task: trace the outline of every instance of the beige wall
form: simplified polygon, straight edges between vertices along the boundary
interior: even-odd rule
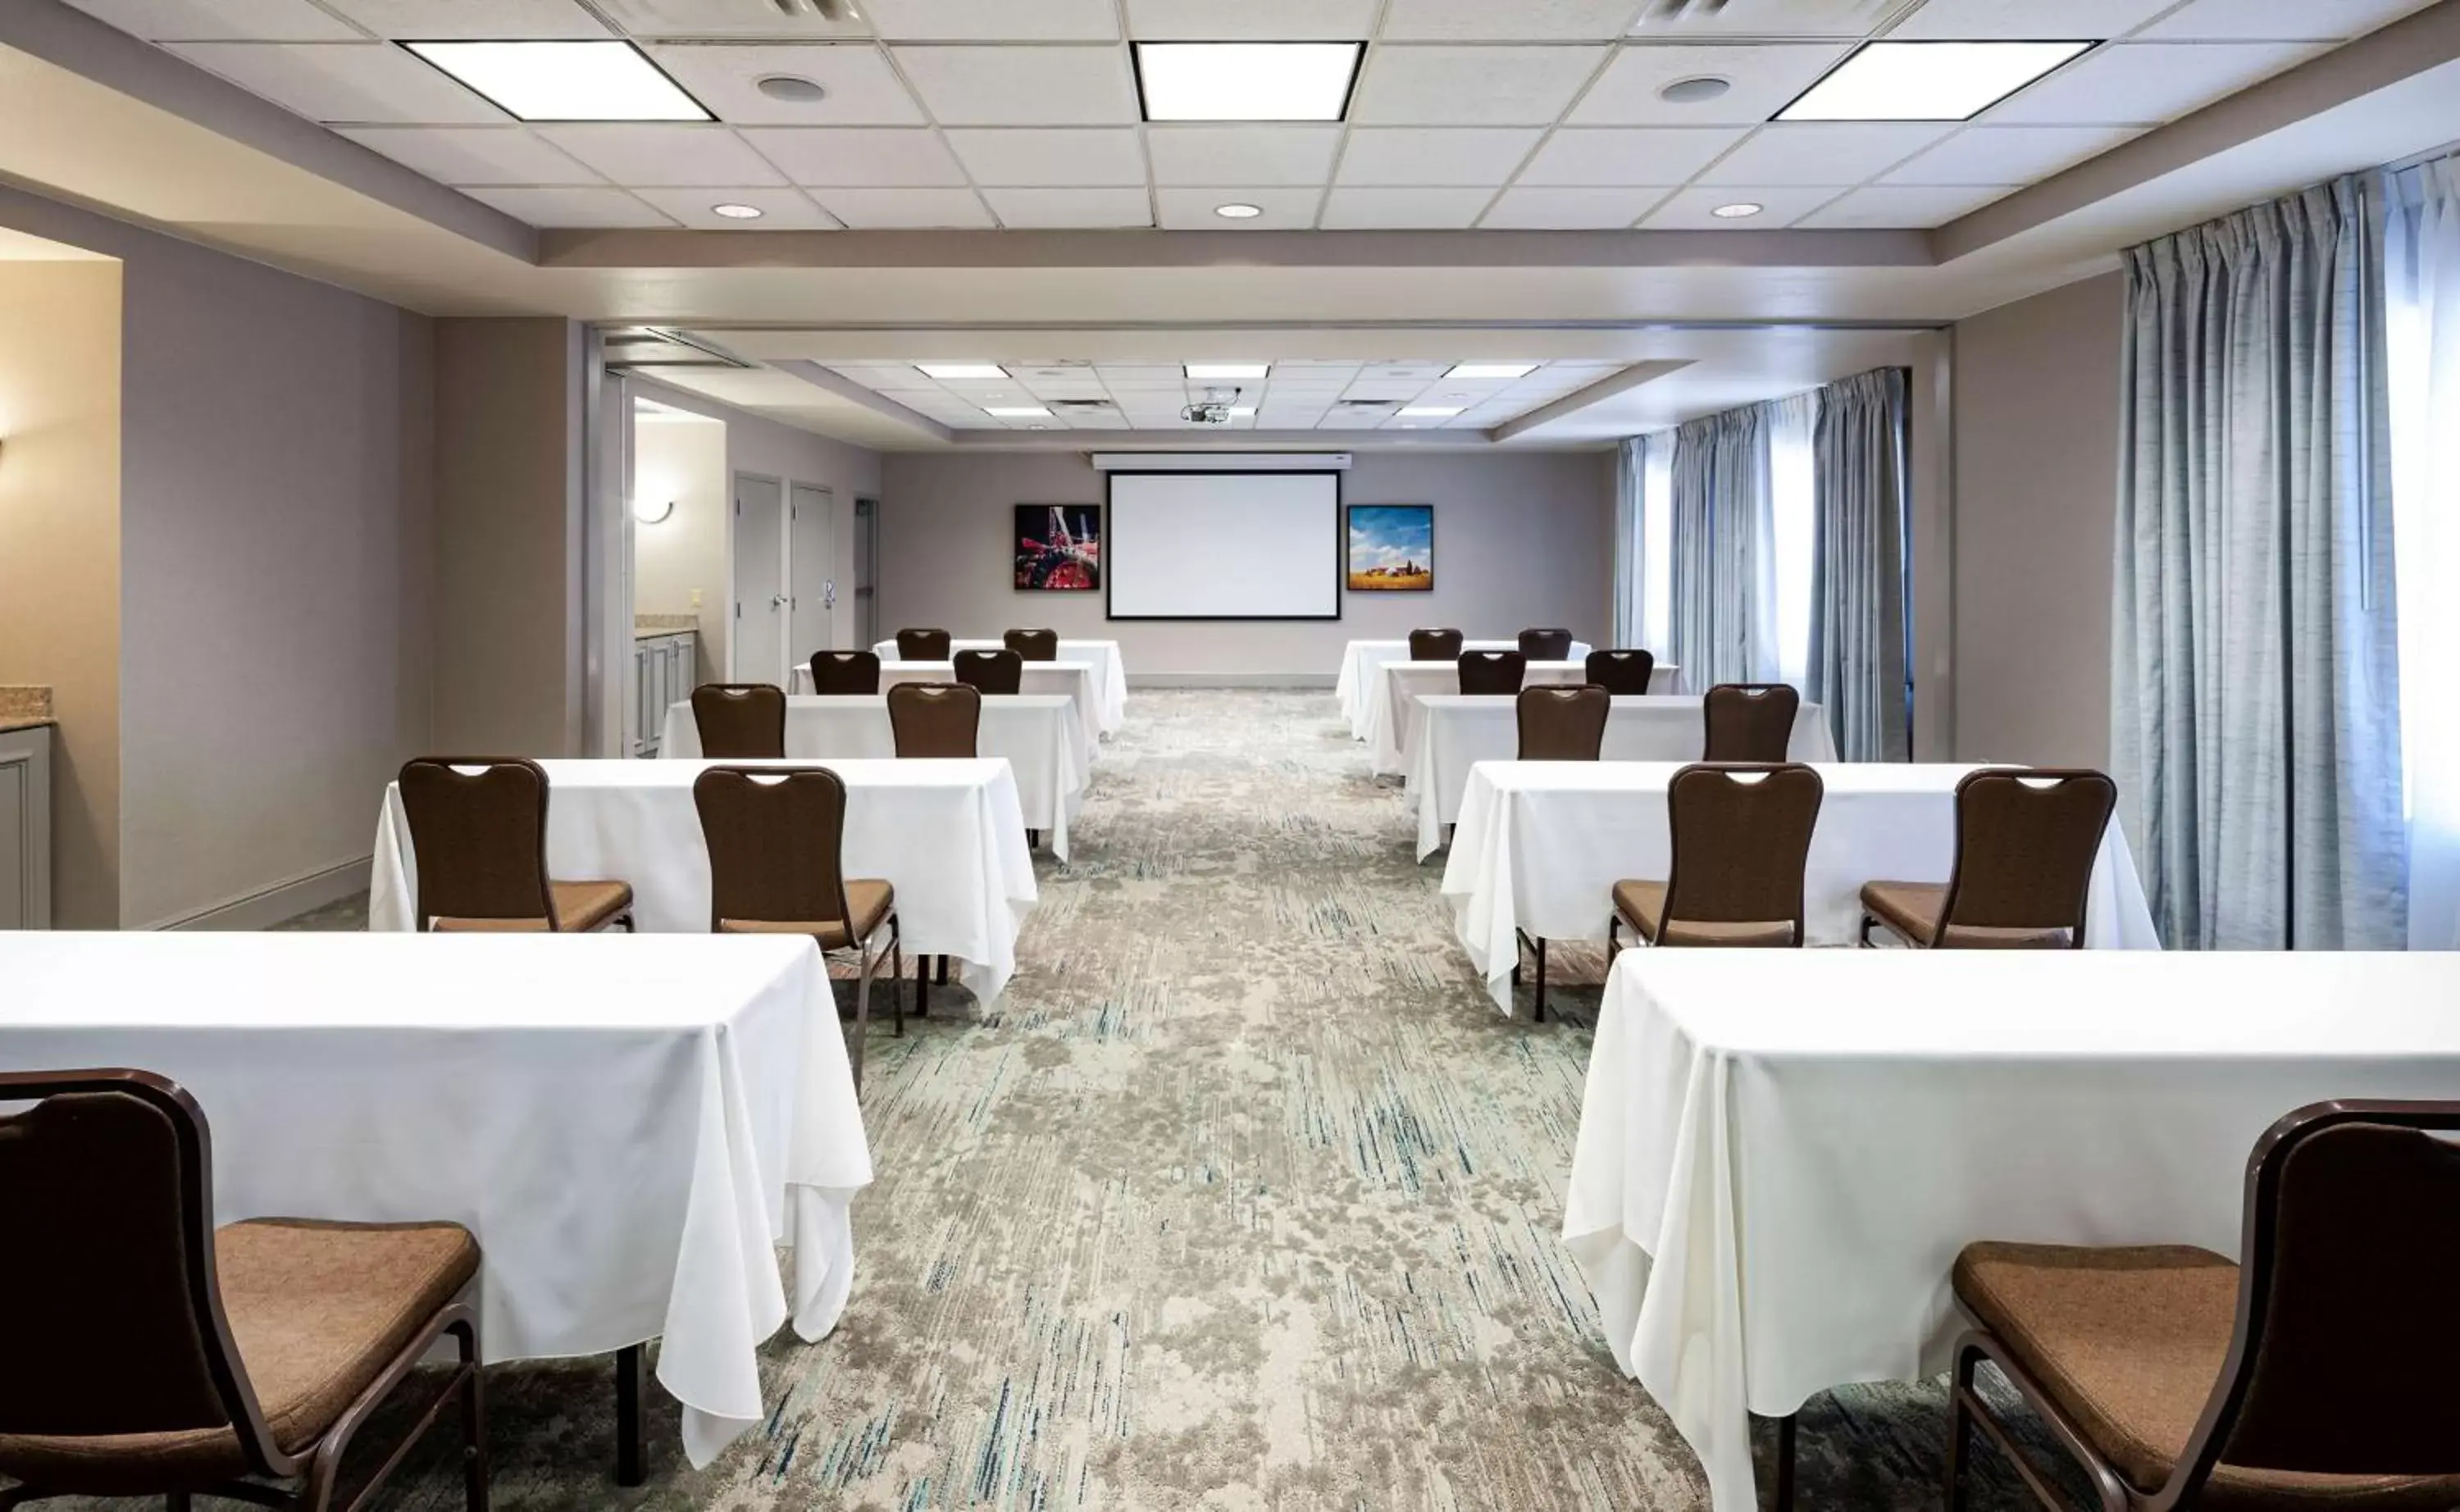
[[[723,681],[730,625],[728,610],[730,483],[727,423],[696,415],[678,418],[638,415],[634,418],[633,493],[640,499],[672,501],[674,511],[661,522],[633,524],[634,583],[633,607],[636,613],[696,615],[699,623],[697,680]]]
[[[2119,406],[2122,279],[2112,274],[2074,284],[1966,320],[1955,327],[1955,754],[1961,758],[2106,767],[2109,761],[2110,607]]]
[[[53,919],[57,927],[114,928],[120,919],[120,722],[121,266],[112,260],[56,262],[0,261],[0,683],[48,684],[54,689]]]
[[[1396,638],[1420,626],[1456,625],[1474,638],[1509,635],[1533,625],[1568,626],[1582,639],[1602,646],[1610,634],[1613,457],[1610,453],[1360,453],[1343,483],[1344,503],[1431,503],[1435,509],[1436,587],[1427,594],[1343,594],[1344,619],[1332,621],[1225,623],[1108,622],[1101,594],[1016,592],[1011,584],[1013,504],[1103,502],[1104,479],[1081,453],[891,454],[885,458],[880,530],[880,629],[884,636],[903,626],[938,626],[976,637],[1015,626],[1049,625],[1068,635],[1117,638],[1132,676],[1183,673],[1331,681],[1349,638]]]

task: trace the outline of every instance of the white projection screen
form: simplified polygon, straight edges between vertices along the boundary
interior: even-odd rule
[[[1332,472],[1174,473],[1111,473],[1105,549],[1109,619],[1234,620],[1339,619],[1341,612],[1341,536],[1340,474]]]

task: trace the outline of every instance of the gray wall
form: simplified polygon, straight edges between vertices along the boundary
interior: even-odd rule
[[[1955,753],[1957,757],[2106,767],[2109,763],[2110,603],[2117,462],[2122,279],[2115,273],[2078,283],[1967,319],[1955,327]]]
[[[940,626],[963,635],[993,635],[1009,627],[1048,625],[1067,635],[1116,638],[1132,675],[1223,674],[1331,681],[1349,638],[1397,638],[1415,627],[1455,625],[1473,637],[1508,636],[1530,625],[1565,626],[1595,645],[1609,637],[1613,458],[1611,453],[1362,453],[1342,484],[1345,503],[1430,503],[1435,506],[1435,588],[1427,594],[1343,594],[1344,619],[1319,622],[1190,623],[1106,621],[1102,594],[1016,592],[1012,586],[1012,506],[1018,503],[1099,503],[1106,498],[1102,478],[1081,453],[891,454],[885,458],[880,542],[880,627],[883,636],[904,626]]]

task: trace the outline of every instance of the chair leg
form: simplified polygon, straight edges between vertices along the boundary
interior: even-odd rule
[[[1974,1388],[1974,1375],[1982,1355],[1968,1346],[1958,1349],[1951,1378],[1950,1417],[1946,1463],[1946,1512],[1964,1512],[1967,1505],[1967,1472],[1970,1453],[1971,1420],[1966,1399]]]
[[[1858,932],[1858,948],[1872,948],[1871,932],[1875,920],[1867,910],[1860,914]]]
[[[904,1029],[906,988],[902,977],[901,926],[894,914],[890,916],[892,965],[892,1003],[895,1019],[895,1035],[901,1038]]]
[[[165,1498],[165,1512],[191,1512],[192,1504],[192,1497],[190,1493],[183,1491],[168,1493]]]
[[[1540,936],[1534,939],[1536,986],[1533,1022],[1542,1024],[1545,1020],[1547,992],[1546,940]]]
[[[1039,849],[1041,843],[1041,830],[1030,828],[1027,830],[1029,850]]]
[[[642,1458],[644,1424],[642,1395],[645,1345],[635,1344],[618,1350],[615,1365],[617,1449],[616,1481],[620,1485],[628,1487],[643,1484],[645,1478]]]
[[[464,1459],[466,1512],[489,1512],[490,1468],[485,1428],[483,1367],[479,1359],[476,1326],[457,1330],[460,1358],[470,1371],[462,1383],[462,1414],[465,1437]]]
[[[935,984],[944,988],[949,984],[949,956],[943,954],[937,958],[936,979]]]
[[[861,1090],[872,980],[880,960],[867,940],[859,948],[859,969],[858,997],[852,1065],[854,1083],[859,1097]]]
[[[1619,935],[1620,914],[1609,914],[1607,968],[1610,973],[1620,949]]]
[[[1773,1512],[1793,1512],[1797,1452],[1798,1414],[1789,1414],[1777,1420],[1778,1434]]]
[[[927,955],[918,952],[916,959],[915,993],[916,997],[915,1013],[918,1018],[927,1017],[929,1007],[929,984],[930,960]]]

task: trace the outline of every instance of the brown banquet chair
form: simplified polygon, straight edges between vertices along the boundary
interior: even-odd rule
[[[2101,772],[2084,769],[1997,768],[1969,773],[1956,786],[1956,853],[1946,885],[1875,880],[1861,887],[1860,942],[1868,946],[1875,923],[1918,948],[2082,948],[2090,878],[2115,802],[2115,784]]]
[[[1555,685],[1521,688],[1516,700],[1517,759],[1524,761],[1598,761],[1601,756],[1602,742],[1611,709],[1611,697],[1604,689],[1593,686]]]
[[[344,1509],[372,1501],[404,1453],[458,1401],[463,1500],[468,1512],[486,1512],[489,1494],[477,1290],[482,1254],[470,1232],[456,1223],[357,1223],[265,1217],[216,1227],[210,1132],[201,1109],[177,1083],[139,1070],[0,1073],[0,1102],[32,1104],[0,1119],[0,1182],[13,1237],[1,1267],[7,1369],[0,1369],[0,1474],[19,1483],[0,1492],[0,1510],[56,1497],[147,1498],[180,1512],[211,1496],[308,1512],[334,1507],[344,1454],[372,1415],[449,1334],[455,1351],[414,1392],[423,1407],[391,1419],[398,1444]]]
[[[824,767],[782,769],[722,767],[708,768],[694,780],[693,795],[709,857],[712,883],[712,933],[807,935],[824,952],[855,950],[859,967],[856,1008],[848,1046],[856,1086],[860,1088],[873,975],[880,961],[880,935],[885,928],[896,1034],[903,1032],[901,937],[892,884],[888,881],[844,878],[842,857],[847,793],[839,775]]]
[[[774,684],[704,684],[695,688],[689,699],[705,759],[784,759],[787,695]]]
[[[1024,659],[1015,650],[968,650],[956,652],[953,662],[955,679],[977,690],[986,696],[1017,694],[1021,690]]]
[[[1964,1512],[1972,1429],[1979,1425],[2044,1507],[2062,1512],[2069,1504],[2019,1446],[2001,1410],[1975,1389],[1977,1367],[1987,1359],[2086,1477],[2101,1512],[2446,1512],[2460,1501],[2460,1102],[2348,1101],[2313,1103],[2281,1118],[2254,1145],[2245,1179],[2237,1263],[2208,1249],[2176,1245],[2089,1246],[1984,1241],[1965,1246],[1951,1268],[1952,1294],[1975,1326],[1956,1345],[1951,1388],[1946,1506]]]
[[[1410,661],[1456,661],[1463,650],[1464,636],[1460,630],[1453,628],[1419,628],[1409,631],[1408,642]]]
[[[1049,628],[1010,629],[1004,633],[1004,646],[1028,662],[1050,662],[1057,660],[1059,645],[1058,631]]]
[[[976,756],[983,695],[976,688],[963,683],[897,683],[888,690],[887,700],[896,756],[904,759],[973,759]]]
[[[1470,695],[1512,695],[1520,692],[1524,681],[1527,659],[1516,650],[1466,650],[1456,658],[1459,693]]]
[[[422,932],[587,932],[615,924],[633,929],[633,890],[627,883],[612,880],[556,882],[549,879],[545,857],[549,788],[544,768],[525,758],[418,757],[405,764],[396,779],[411,834],[415,870],[415,928]]]
[[[900,661],[946,662],[951,659],[951,636],[948,630],[937,628],[909,628],[898,630],[895,638]]]
[[[1805,876],[1808,853],[1825,793],[1818,772],[1799,763],[1689,765],[1674,774],[1667,790],[1669,838],[1668,875],[1665,881],[1626,880],[1613,884],[1608,934],[1609,963],[1621,947],[1619,929],[1627,925],[1638,938],[1657,947],[1798,948],[1806,940]]]
[[[1654,654],[1646,650],[1609,649],[1591,651],[1584,664],[1584,681],[1606,689],[1613,696],[1637,696],[1649,694],[1655,665]]]
[[[1703,700],[1705,733],[1703,762],[1774,764],[1788,761],[1791,749],[1791,739],[1799,706],[1799,692],[1788,684],[1720,684],[1710,688]]]
[[[880,661],[876,652],[866,650],[824,650],[815,652],[810,661],[810,671],[815,694],[839,696],[875,696],[880,692]]]
[[[1517,640],[1517,650],[1529,662],[1569,660],[1574,641],[1573,632],[1565,628],[1527,628],[1520,631]]]

